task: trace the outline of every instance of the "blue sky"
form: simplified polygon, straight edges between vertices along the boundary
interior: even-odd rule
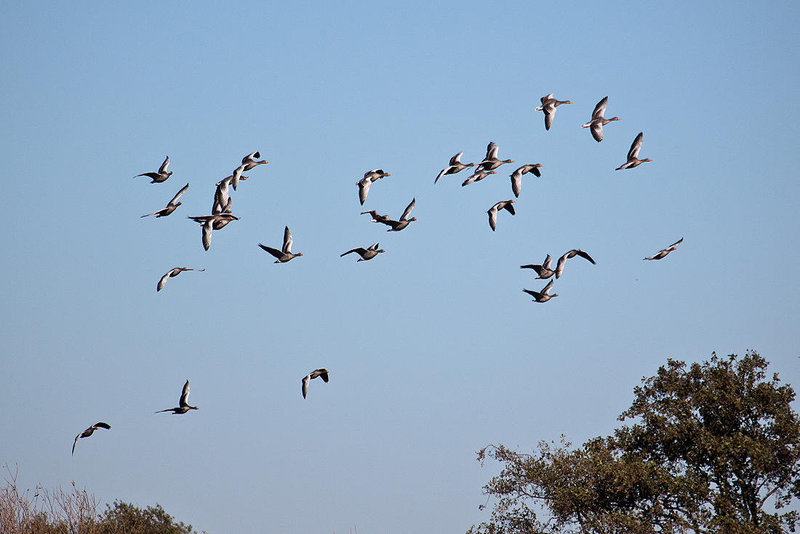
[[[0,379],[1,464],[19,465],[21,485],[85,486],[102,499],[154,504],[209,533],[232,532],[459,532],[488,517],[480,487],[496,471],[475,462],[475,451],[492,442],[527,449],[563,434],[575,442],[611,431],[637,383],[670,357],[690,361],[756,348],[787,383],[800,386],[800,292],[795,272],[798,263],[800,187],[796,173],[800,7],[795,4],[622,2],[599,9],[595,3],[376,3],[140,2],[128,5],[36,6],[21,1],[0,5],[2,160],[8,210],[2,229],[0,332],[4,346]],[[508,164],[483,181],[462,189],[466,172],[432,181],[454,153],[479,162],[490,140],[499,144],[501,158],[543,165],[541,179],[525,176],[516,216],[501,213],[496,233],[487,226],[486,209],[511,196]],[[185,217],[209,213],[215,184],[255,149],[269,160],[233,193],[235,220],[203,251],[199,227]],[[583,248],[598,261],[570,260],[552,301],[538,305],[520,290],[545,285],[518,267],[573,248]],[[371,208],[397,217],[414,196],[417,222],[393,235],[358,212]],[[613,122],[598,145],[581,126],[606,94]],[[278,266],[256,243],[278,246],[285,224],[292,229],[297,260]],[[180,417],[152,412],[175,405],[187,377],[199,410]],[[575,104],[561,106],[549,133],[535,107],[550,92]],[[373,186],[364,208],[358,204],[355,182],[373,167],[393,173]],[[645,132],[641,155],[655,161],[615,173],[639,131]],[[366,264],[339,253],[377,241],[388,251]],[[161,207],[188,181],[182,207],[165,219],[139,217]],[[162,185],[132,175],[156,169],[168,153],[174,175]],[[299,378],[319,366],[332,370],[330,384],[314,381],[304,402]],[[74,434],[101,419],[113,429],[79,442],[74,458],[69,453]],[[179,264],[207,270],[172,278],[160,294],[154,288],[162,273]],[[641,260],[684,235],[684,244],[662,261]]]

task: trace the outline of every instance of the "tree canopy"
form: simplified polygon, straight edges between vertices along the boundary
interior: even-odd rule
[[[502,445],[491,445],[478,452],[479,462],[491,457],[502,465],[501,472],[487,483],[483,491],[496,500],[490,521],[469,529],[472,534],[585,532],[590,533],[776,533],[794,531],[799,519],[798,511],[787,509],[800,495],[800,422],[791,404],[796,395],[790,385],[781,384],[777,374],[767,377],[768,362],[754,351],[741,358],[734,354],[722,359],[713,354],[709,361],[689,365],[673,359],[634,389],[634,403],[618,417],[623,424],[610,436],[593,438],[576,449],[562,438],[561,443],[542,442],[532,454],[513,451]]]

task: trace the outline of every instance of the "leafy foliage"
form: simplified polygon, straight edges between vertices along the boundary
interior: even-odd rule
[[[777,533],[794,530],[800,518],[796,510],[784,511],[794,500],[800,498],[800,421],[790,405],[795,395],[791,386],[781,384],[777,375],[766,377],[767,362],[758,354],[750,351],[744,358],[733,355],[690,365],[672,360],[634,389],[635,401],[618,419],[626,424],[607,437],[597,437],[574,449],[569,443],[540,443],[534,454],[519,453],[502,446],[488,446],[477,454],[482,463],[487,456],[502,464],[502,471],[484,487],[486,493],[497,498],[491,521],[469,529],[473,534],[590,532],[597,533]]]

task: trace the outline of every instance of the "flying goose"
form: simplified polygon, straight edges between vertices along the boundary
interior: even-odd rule
[[[158,218],[167,216],[171,214],[175,209],[183,203],[178,201],[178,200],[185,192],[189,187],[188,182],[184,187],[180,189],[176,195],[171,199],[165,207],[152,213],[141,216],[142,218],[154,215]]]
[[[535,279],[546,279],[552,277],[555,273],[555,271],[551,269],[551,257],[548,253],[543,263],[544,264],[535,264],[521,265],[520,268],[523,269],[533,269],[538,275]]]
[[[348,254],[355,252],[361,257],[358,262],[370,260],[380,253],[384,253],[386,251],[383,249],[378,249],[379,243],[376,242],[368,248],[366,249],[360,247],[352,249],[340,255],[342,257]]]
[[[489,218],[489,225],[494,232],[496,228],[497,217],[498,211],[504,209],[508,211],[511,215],[515,215],[514,205],[513,207],[514,200],[507,200],[498,202],[494,205],[487,211]]]
[[[166,181],[173,173],[172,171],[166,172],[170,162],[169,156],[166,156],[165,160],[161,165],[157,172],[149,172],[140,174],[133,177],[145,176],[152,179],[150,183],[160,183]]]
[[[321,368],[313,371],[307,375],[302,378],[302,394],[304,399],[306,398],[310,381],[311,380],[316,378],[321,377],[323,381],[327,383],[329,381],[328,370],[323,368]]]
[[[468,167],[475,166],[475,163],[471,163],[465,164],[461,163],[460,159],[464,152],[459,152],[451,158],[449,162],[449,166],[441,170],[433,183],[437,183],[440,178],[445,175],[454,174],[459,172]]]
[[[627,157],[627,161],[617,168],[615,170],[627,169],[636,167],[644,162],[651,162],[651,158],[639,159],[637,158],[643,142],[643,134],[641,131],[634,140],[629,150]]]
[[[676,250],[677,246],[682,242],[684,238],[682,238],[669,246],[663,249],[651,256],[642,259],[647,260],[659,260],[663,258],[668,255],[671,251]]]
[[[415,197],[405,209],[399,220],[397,221],[391,219],[386,216],[373,217],[373,222],[378,222],[390,226],[390,228],[386,231],[400,231],[407,227],[412,222],[418,220],[414,217],[408,218],[415,205]]]
[[[175,415],[184,414],[190,410],[196,410],[200,409],[196,406],[192,406],[188,404],[188,398],[190,390],[189,383],[188,378],[185,384],[184,384],[180,398],[178,407],[157,411],[154,413],[171,412]]]
[[[562,273],[567,259],[571,259],[577,255],[589,261],[590,263],[595,264],[595,262],[588,253],[585,252],[580,249],[572,249],[563,255],[558,259],[556,268],[555,273],[555,277],[558,278],[560,277]]]
[[[552,287],[554,283],[554,279],[551,279],[549,283],[539,292],[533,291],[534,290],[523,289],[524,292],[532,296],[534,301],[543,303],[546,302],[552,298],[559,296],[557,293],[550,295],[549,292]]]
[[[535,164],[527,164],[522,166],[517,169],[510,175],[513,194],[518,198],[521,191],[522,177],[524,174],[531,173],[538,177],[541,177],[541,173],[538,168],[543,166],[539,163]]]
[[[381,222],[389,220],[389,217],[386,215],[382,215],[377,212],[377,210],[369,210],[367,211],[361,212],[361,214],[369,214],[372,218],[371,222]]]
[[[88,428],[77,435],[74,440],[72,448],[72,453],[74,456],[74,450],[79,438],[85,438],[91,436],[97,428],[110,429],[110,425],[104,422],[97,422]]]
[[[161,290],[165,285],[169,277],[177,277],[181,272],[186,271],[203,271],[206,269],[197,269],[185,267],[175,267],[162,276],[159,281],[157,285],[157,292]]]
[[[381,178],[387,176],[391,176],[391,173],[387,173],[380,169],[372,169],[374,170],[367,171],[362,179],[358,181],[356,185],[359,187],[359,196],[360,204],[363,205],[367,197],[371,184]]]
[[[493,142],[490,142],[487,147],[487,154],[483,161],[478,164],[479,169],[488,170],[493,170],[505,163],[514,163],[513,159],[502,160],[498,159],[497,155],[499,149],[497,144]]]
[[[540,98],[542,105],[538,106],[535,110],[544,112],[545,118],[545,126],[546,130],[549,130],[552,124],[557,106],[564,104],[572,104],[571,100],[560,101],[553,97],[552,93]]]
[[[580,127],[585,128],[590,128],[591,134],[597,142],[601,142],[603,139],[603,126],[611,122],[620,120],[620,118],[616,116],[609,119],[604,118],[604,114],[608,103],[608,96],[606,96],[597,104],[592,114],[591,120]]]
[[[266,246],[260,243],[257,245],[261,248],[278,259],[273,263],[283,263],[289,261],[295,257],[302,256],[302,253],[291,253],[292,239],[292,233],[287,225],[284,232],[283,245],[281,250]]]
[[[259,161],[256,159],[261,157],[260,152],[256,151],[242,158],[242,165],[244,165],[243,171],[248,171],[259,165],[270,163],[266,160],[261,160]]]
[[[204,249],[207,251],[210,247],[212,236],[212,231],[221,229],[225,226],[232,220],[238,220],[238,218],[227,212],[221,212],[210,215],[187,217],[202,225],[202,240]],[[228,203],[230,205],[230,198]]]
[[[479,167],[478,167],[473,174],[466,179],[462,184],[462,188],[463,187],[482,180],[486,177],[491,174],[496,174],[496,171],[491,170],[487,171]]]

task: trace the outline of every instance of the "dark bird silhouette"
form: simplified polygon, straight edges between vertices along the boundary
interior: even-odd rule
[[[291,253],[292,239],[292,233],[287,225],[284,232],[283,245],[281,250],[276,249],[259,243],[258,246],[276,258],[275,263],[284,263],[289,261],[295,257],[302,256],[302,253]]]
[[[604,116],[608,101],[608,96],[606,96],[597,104],[594,110],[590,121],[582,125],[582,128],[590,128],[591,134],[597,142],[601,142],[603,139],[603,126],[611,122],[620,120],[620,118],[616,116],[609,119],[605,119]]]
[[[378,249],[379,243],[376,242],[368,248],[355,248],[341,254],[340,257],[344,257],[346,255],[354,252],[358,254],[361,258],[357,262],[370,260],[380,253],[384,253],[386,251],[383,249]]]
[[[545,118],[545,126],[546,130],[549,130],[553,122],[557,107],[562,104],[572,104],[571,100],[560,101],[553,97],[552,93],[540,98],[541,105],[534,109],[538,111],[543,111]]]
[[[301,382],[302,386],[301,386],[303,398],[306,398],[310,381],[320,376],[325,383],[329,382],[328,369],[321,368],[313,371],[307,375],[302,378]]]
[[[653,160],[649,158],[639,159],[638,156],[640,150],[643,142],[643,132],[640,132],[634,140],[629,150],[627,157],[627,161],[617,168],[615,170],[634,168],[644,162],[650,162]]]
[[[552,287],[554,283],[554,279],[551,279],[549,283],[539,292],[527,289],[523,289],[524,292],[532,296],[534,301],[542,303],[548,301],[552,298],[559,296],[557,293],[550,295],[549,292]]]
[[[671,251],[676,250],[677,246],[682,242],[684,238],[682,238],[669,246],[659,251],[653,255],[642,259],[647,260],[659,260],[663,258],[668,255]]]
[[[157,172],[149,172],[140,174],[133,177],[145,176],[151,179],[151,183],[160,183],[166,181],[173,173],[172,171],[166,172],[170,162],[169,156],[166,156],[166,158],[159,168]]]
[[[434,183],[437,183],[440,178],[445,175],[455,174],[468,167],[475,166],[475,163],[471,163],[465,164],[461,163],[460,159],[464,152],[460,152],[451,158],[449,162],[449,166],[441,170],[437,176]]]
[[[181,395],[179,401],[179,405],[178,407],[162,410],[161,410],[154,413],[171,412],[176,415],[180,414],[184,414],[190,410],[196,410],[200,409],[196,406],[192,406],[188,404],[188,398],[190,390],[189,382],[188,378],[183,387]]]
[[[171,214],[175,209],[183,203],[177,201],[189,188],[188,182],[184,187],[180,189],[176,195],[171,199],[165,207],[152,213],[141,216],[142,218],[154,215],[158,218],[167,216]]]
[[[185,267],[175,267],[163,275],[160,279],[157,285],[157,292],[161,290],[165,285],[169,277],[177,277],[181,272],[188,271],[203,271],[206,269],[197,269]]]
[[[90,436],[99,428],[107,429],[107,430],[111,428],[111,426],[104,422],[97,422],[88,428],[77,435],[74,440],[72,448],[72,453],[74,456],[74,450],[79,438],[86,438]]]

